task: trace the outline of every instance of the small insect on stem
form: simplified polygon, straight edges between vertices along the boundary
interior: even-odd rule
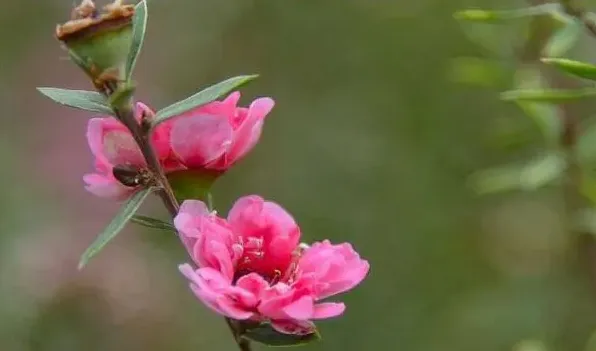
[[[113,168],[112,175],[122,184],[129,187],[146,186],[153,184],[155,182],[152,173],[148,169],[140,168],[135,167],[130,165],[118,165]]]

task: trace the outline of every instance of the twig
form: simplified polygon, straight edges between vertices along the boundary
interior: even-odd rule
[[[114,109],[116,115],[125,125],[130,131],[139,147],[156,182],[160,189],[159,193],[162,200],[173,219],[177,214],[179,209],[179,203],[159,161],[159,159],[150,143],[150,138],[149,129],[144,128],[134,117],[134,107],[131,102],[125,106]],[[230,318],[224,318],[231,331],[235,341],[240,351],[251,351],[251,346],[249,341],[241,337],[241,331]]]
[[[160,188],[160,196],[169,213],[173,218],[178,213],[179,205],[172,188],[164,173],[158,158],[149,141],[149,136],[141,127],[134,117],[133,106],[125,106],[124,108],[118,109],[115,112],[117,116],[131,132],[143,155],[147,163],[150,170],[153,174],[157,183]]]
[[[596,23],[589,18],[588,17],[588,12],[583,8],[575,4],[573,0],[561,0],[560,4],[566,13],[571,16],[579,20],[590,33],[592,36],[596,37]]]

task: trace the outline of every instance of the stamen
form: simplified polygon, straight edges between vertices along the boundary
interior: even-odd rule
[[[276,269],[274,270],[274,274],[270,282],[270,285],[275,285],[278,281],[279,283],[281,276],[282,278],[282,272],[280,270]]]
[[[302,251],[300,246],[299,248],[292,253],[292,260],[285,273],[282,279],[282,281],[289,283],[292,283],[295,277],[298,270],[298,264]]]

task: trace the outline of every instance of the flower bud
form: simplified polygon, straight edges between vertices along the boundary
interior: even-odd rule
[[[121,0],[117,0],[106,6],[100,14],[92,0],[83,0],[81,4],[73,10],[70,21],[56,27],[56,37],[64,44],[73,60],[91,77],[96,88],[102,90],[111,83],[116,83],[125,79],[125,67],[130,50],[132,38],[132,20],[134,13],[134,5],[123,5]]]

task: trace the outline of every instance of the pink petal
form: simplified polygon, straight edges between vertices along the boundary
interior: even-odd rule
[[[254,312],[259,302],[258,296],[251,292],[247,290],[237,286],[232,286],[228,289],[227,294],[232,300],[237,302],[238,305],[243,306],[244,309]]]
[[[137,102],[135,106],[135,112],[134,110],[135,119],[140,123],[143,118],[144,117],[153,117],[155,113],[154,113],[152,109],[150,108],[145,104],[141,102]]]
[[[312,318],[314,311],[314,299],[310,296],[304,296],[288,305],[283,308],[283,310],[287,316],[291,319],[298,320],[306,320]]]
[[[85,187],[87,191],[99,197],[112,199],[115,200],[123,200],[129,197],[135,190],[134,188],[126,187],[112,177],[106,176],[99,174],[87,174],[82,177],[86,184]]]
[[[256,195],[250,195],[239,198],[234,204],[228,213],[228,221],[233,228],[237,231],[242,232],[246,231],[245,225],[252,225],[251,223],[259,216],[263,208],[265,202],[264,199]]]
[[[196,272],[190,264],[186,263],[178,266],[180,272],[189,280],[193,281],[199,278]]]
[[[104,155],[109,162],[113,165],[144,165],[145,163],[143,156],[134,139],[130,132],[122,130],[113,130],[109,131],[104,131],[103,150]]]
[[[209,266],[219,271],[224,276],[231,281],[234,275],[234,269],[230,250],[224,243],[214,240],[210,240],[206,242],[204,252],[195,253],[195,257],[201,255],[205,258],[210,257],[209,262]]]
[[[338,245],[333,245],[328,241],[324,241],[320,243],[315,243],[303,252],[298,263],[302,276],[314,281],[310,283],[314,288],[314,291],[317,295],[317,299],[322,299],[351,289],[360,283],[367,275],[370,267],[368,262],[360,257],[350,244],[346,243]]]
[[[252,149],[258,141],[260,137],[264,118],[270,112],[274,105],[274,101],[270,98],[259,98],[250,105],[247,117],[234,133],[234,138],[233,143],[228,154],[228,162],[231,164],[237,161]]]
[[[335,282],[329,284],[329,288],[323,293],[318,296],[319,299],[323,299],[333,295],[339,294],[350,290],[359,284],[367,276],[370,266],[368,261],[362,260],[357,266],[352,268],[348,269],[344,272],[345,280],[342,280]]]
[[[249,311],[245,309],[240,306],[234,301],[233,301],[226,296],[218,296],[216,301],[218,306],[224,313],[224,315],[237,320],[243,320],[251,318],[254,314],[254,312]]]
[[[126,127],[120,122],[113,118],[109,117],[107,118],[93,118],[89,120],[87,130],[87,139],[92,152],[100,163],[114,165],[121,164],[144,165],[144,159],[132,136]]]
[[[206,291],[201,289],[196,285],[191,283],[190,286],[191,290],[198,299],[205,305],[210,309],[218,314],[222,315],[226,315],[224,311],[220,308],[217,302],[217,296],[209,295]]]
[[[260,296],[269,286],[269,282],[268,284],[263,277],[256,273],[250,273],[243,276],[236,281],[236,286],[246,290],[250,292],[256,296]]]
[[[222,156],[229,148],[232,138],[232,129],[227,119],[219,116],[204,114],[195,114],[188,117],[179,117],[174,120],[170,136],[171,148],[176,155],[188,168],[201,168]]]
[[[235,248],[234,236],[227,224],[220,219],[214,216],[203,216],[201,217],[195,217],[191,226],[192,231],[183,232],[190,243],[190,247],[186,241],[185,242],[195,262],[202,267],[211,267],[221,272],[231,279],[233,275],[233,268],[234,264],[238,258],[238,253]]]
[[[280,282],[272,286],[264,291],[261,296],[261,302],[258,307],[259,312],[264,316],[274,320],[285,319],[289,319],[288,314],[285,308],[300,300],[301,297],[304,296],[304,292],[299,291],[292,286]],[[297,308],[304,307],[299,304],[308,303],[308,300],[298,302],[299,303],[294,308],[290,308],[290,312],[295,312]]]
[[[315,305],[314,306],[314,311],[312,319],[322,319],[339,316],[345,311],[345,304],[341,303],[320,303]]]
[[[182,213],[187,214],[191,216],[205,216],[209,215],[209,210],[206,204],[199,200],[185,200],[181,205],[178,214]]]
[[[182,204],[177,215],[174,219],[174,225],[180,234],[180,237],[187,250],[192,253],[194,244],[199,234],[199,231],[197,227],[197,217],[206,216],[208,212],[207,206],[202,202],[197,200],[185,200]]]
[[[263,204],[263,215],[269,218],[269,223],[274,225],[276,231],[283,234],[283,240],[290,241],[292,246],[297,246],[300,238],[300,230],[293,217],[283,208],[275,202],[268,201]],[[274,240],[282,239],[278,235]],[[275,246],[275,241],[271,244]]]
[[[103,165],[110,165],[104,154],[103,145],[104,127],[119,128],[120,123],[114,119],[110,118],[91,118],[88,122],[87,127],[87,131],[86,135],[89,146],[92,153],[95,157],[98,162]]]
[[[193,292],[197,298],[203,302],[204,304],[215,312],[222,315],[225,313],[217,306],[216,299],[218,294],[211,288],[205,282],[189,264],[184,264],[179,266],[180,271],[190,282],[190,287]]]
[[[229,95],[222,101],[222,105],[224,105],[230,109],[229,111],[224,111],[227,112],[232,112],[236,109],[238,101],[239,101],[241,97],[241,93],[238,91],[234,91],[236,92],[233,92]],[[226,114],[230,114],[228,113],[223,113]]]
[[[237,104],[241,96],[239,91],[237,91],[232,93],[222,101],[214,101],[205,105],[201,106],[182,115],[182,116],[187,117],[196,114],[202,114],[215,115],[228,120],[234,115],[237,109]]]

